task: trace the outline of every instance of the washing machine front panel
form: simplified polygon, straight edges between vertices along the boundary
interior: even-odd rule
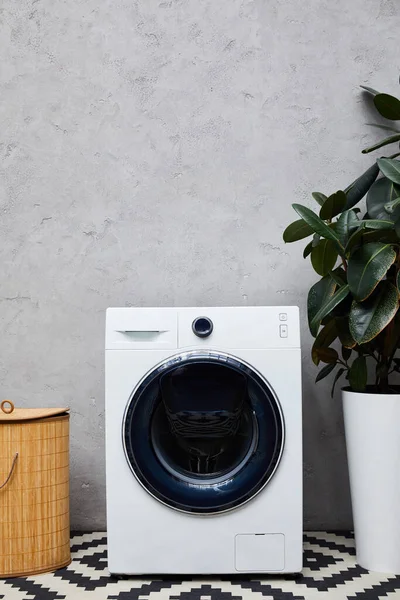
[[[277,468],[284,447],[284,423],[280,404],[270,384],[254,369],[238,358],[213,351],[195,351],[171,357],[152,370],[139,384],[132,394],[126,410],[123,427],[123,438],[127,460],[134,474],[146,490],[157,499],[172,508],[186,512],[202,514],[228,511],[250,500],[268,483]]]
[[[229,574],[239,570],[273,572],[298,572],[301,568],[302,544],[302,434],[301,411],[301,356],[298,335],[299,325],[298,310],[294,307],[235,308],[108,309],[107,314],[106,341],[106,443],[108,551],[108,564],[111,572],[122,574],[176,573]],[[130,401],[140,385],[160,365],[179,355],[200,351],[231,355],[261,375],[267,382],[278,401],[284,417],[284,448],[273,476],[252,500],[220,512],[205,513],[177,510],[153,497],[134,474],[126,456],[123,437]],[[166,417],[154,410],[148,430],[153,451],[171,479],[177,470],[180,478],[186,475],[187,469],[161,434],[166,429],[159,424]],[[263,548],[263,564],[251,561],[246,566],[237,561],[241,543],[251,539],[246,535],[266,535],[265,540],[284,540],[278,565]],[[244,444],[219,467],[223,477],[235,469],[241,470],[247,459],[248,446]],[[207,337],[199,337],[192,332],[193,321],[199,317],[211,318],[214,331]],[[247,412],[241,426],[253,443],[255,426]],[[281,320],[287,325],[287,338],[280,338]],[[207,322],[201,322],[201,330],[207,332]],[[168,379],[164,383],[168,394]],[[200,473],[192,475],[203,477],[205,473]],[[240,389],[240,378],[235,380]],[[198,464],[204,469],[204,460]]]

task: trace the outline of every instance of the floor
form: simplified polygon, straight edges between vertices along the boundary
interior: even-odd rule
[[[109,576],[107,569],[107,545],[106,533],[97,533],[76,534],[72,539],[72,562],[69,567],[56,572],[35,577],[0,580],[0,598],[6,600],[220,600],[317,600],[330,599],[375,600],[386,598],[400,599],[400,577],[370,573],[355,564],[354,540],[351,534],[340,533],[308,532],[304,537],[304,567],[302,575],[283,577],[256,577],[228,576],[221,578],[191,577],[151,578],[137,578],[118,580]]]

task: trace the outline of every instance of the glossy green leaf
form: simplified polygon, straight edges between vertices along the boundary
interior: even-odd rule
[[[337,191],[337,192],[329,196],[323,205],[320,210],[320,217],[324,220],[331,219],[337,215],[342,212],[346,205],[347,200],[346,195],[343,191]]]
[[[344,285],[347,283],[347,279],[346,274],[343,268],[342,267],[338,267],[334,270],[329,272],[329,274],[336,283],[340,286]]]
[[[299,219],[292,223],[287,227],[283,233],[283,240],[287,243],[289,243],[297,241],[307,237],[313,234],[313,230],[303,219]]]
[[[357,301],[361,302],[367,298],[373,291],[386,274],[391,265],[393,264],[396,258],[396,254],[391,245],[379,243],[370,243],[362,246],[351,255],[348,262],[347,277],[350,290]]]
[[[354,248],[362,242],[363,235],[365,231],[365,228],[363,224],[359,229],[355,230],[351,235],[346,245],[345,249],[345,253],[346,255],[350,253]]]
[[[377,180],[371,187],[367,195],[366,201],[369,218],[381,220],[390,220],[394,222],[400,218],[400,206],[391,214],[387,213],[385,209],[385,205],[391,202],[400,196],[400,189],[392,182],[384,177]]]
[[[338,369],[338,370],[335,375],[332,386],[331,391],[331,396],[333,399],[336,384],[345,371],[346,369],[342,367],[343,368]]]
[[[364,230],[364,233],[362,237],[362,242],[366,244],[374,242],[391,243],[389,244],[399,243],[398,237],[394,229],[379,229],[377,230]]]
[[[379,167],[375,162],[372,166],[367,169],[364,173],[348,186],[345,190],[347,200],[345,208],[349,209],[356,205],[367,193],[378,176],[379,172]]]
[[[352,231],[356,229],[359,225],[359,221],[355,212],[356,211],[349,209],[351,210],[346,210],[341,214],[336,223],[336,232],[343,246],[347,244],[350,235]]]
[[[381,115],[385,118],[392,120],[400,120],[400,100],[393,96],[386,94],[377,94],[374,98],[374,103],[376,108]]]
[[[319,192],[312,192],[312,195],[319,205],[322,206],[325,202],[327,200],[327,196],[326,195]]]
[[[303,258],[307,258],[308,256],[311,252],[313,248],[313,246],[312,242],[309,242],[304,249],[303,254]]]
[[[384,139],[370,147],[367,148],[363,150],[362,151],[363,154],[367,154],[378,149],[396,142],[400,141],[400,133],[394,135]]]
[[[320,275],[323,276],[327,275],[334,267],[336,263],[338,255],[337,245],[331,240],[322,239],[312,250],[311,255],[311,262],[315,271]]]
[[[389,220],[379,219],[367,219],[365,220],[360,220],[359,223],[365,227],[363,228],[370,229],[393,229],[394,225],[393,221]]]
[[[361,85],[360,86],[361,88],[374,96],[379,94],[381,93],[372,88],[367,86]]]
[[[318,374],[315,380],[316,383],[321,380],[323,379],[331,373],[335,367],[336,366],[335,363],[330,363],[332,364],[328,364],[323,367]]]
[[[400,184],[400,161],[392,159],[386,158],[382,158],[377,161],[380,170],[386,178],[396,184]]]
[[[397,312],[399,301],[399,296],[397,288],[388,281],[381,281],[378,285],[375,291],[368,299],[361,303],[354,300],[351,309],[349,319],[350,330],[351,334],[358,344],[364,344],[375,338],[389,323],[393,318]]]
[[[335,319],[338,336],[343,348],[351,349],[356,346],[356,342],[353,338],[350,332],[349,325],[349,320],[347,315],[343,317],[338,317]]]
[[[332,227],[331,228],[320,219],[318,215],[317,215],[307,207],[297,204],[292,204],[293,207],[302,219],[319,235],[327,239],[330,239],[337,243],[338,247],[343,251],[343,248],[338,237]]]
[[[397,288],[400,294],[400,271],[398,271],[397,274],[396,278],[396,282]]]
[[[314,284],[309,290],[307,303],[309,328],[311,323],[320,309],[326,302],[329,299],[333,296],[337,284],[332,280],[330,276],[326,276]],[[316,337],[318,330],[318,325],[315,329],[315,334],[312,335]]]
[[[319,326],[321,322],[324,317],[332,312],[335,307],[345,299],[349,292],[349,287],[346,283],[346,285],[339,287],[331,297],[327,299],[325,303],[321,307],[314,316],[309,324],[311,334],[315,337],[317,334]]]
[[[353,362],[350,368],[349,373],[349,381],[352,391],[357,392],[361,392],[365,391],[367,383],[367,368],[366,359],[364,355],[359,355]]]
[[[329,347],[333,342],[336,338],[338,334],[335,319],[331,319],[319,332],[314,342],[311,353],[314,364],[317,365],[319,364],[320,360],[316,351],[318,349],[322,347]]]
[[[397,207],[400,206],[400,196],[392,201],[386,204],[385,205],[384,207],[386,211],[387,212],[391,214],[392,214]]]

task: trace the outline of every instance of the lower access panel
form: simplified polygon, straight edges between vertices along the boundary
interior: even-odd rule
[[[285,535],[277,533],[275,534],[240,534],[235,536],[235,567],[237,571],[261,572],[266,571],[270,572],[275,571],[283,571],[285,564]]]

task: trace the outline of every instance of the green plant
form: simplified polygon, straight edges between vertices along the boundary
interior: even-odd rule
[[[292,204],[300,218],[286,228],[283,234],[284,242],[294,242],[312,236],[303,253],[304,258],[310,257],[313,268],[322,278],[311,287],[308,296],[308,319],[310,331],[315,339],[312,348],[312,360],[316,365],[325,364],[318,374],[316,381],[323,379],[337,367],[332,387],[332,396],[337,381],[345,374],[352,391],[366,391],[368,377],[368,363],[375,363],[375,375],[373,390],[381,393],[390,392],[389,375],[395,371],[400,372],[400,359],[394,356],[400,344],[400,319],[399,300],[400,278],[400,164],[398,152],[392,156],[379,159],[348,187],[329,196],[316,191],[312,195],[319,206],[319,214],[300,204]],[[372,95],[375,108],[381,116],[393,122],[400,121],[400,99],[362,86],[365,91]],[[400,142],[400,130],[386,125],[375,125],[391,131],[391,135],[363,152],[368,153],[388,145]],[[362,216],[357,204],[366,196],[366,213]],[[341,353],[331,346],[338,338],[341,346]]]

